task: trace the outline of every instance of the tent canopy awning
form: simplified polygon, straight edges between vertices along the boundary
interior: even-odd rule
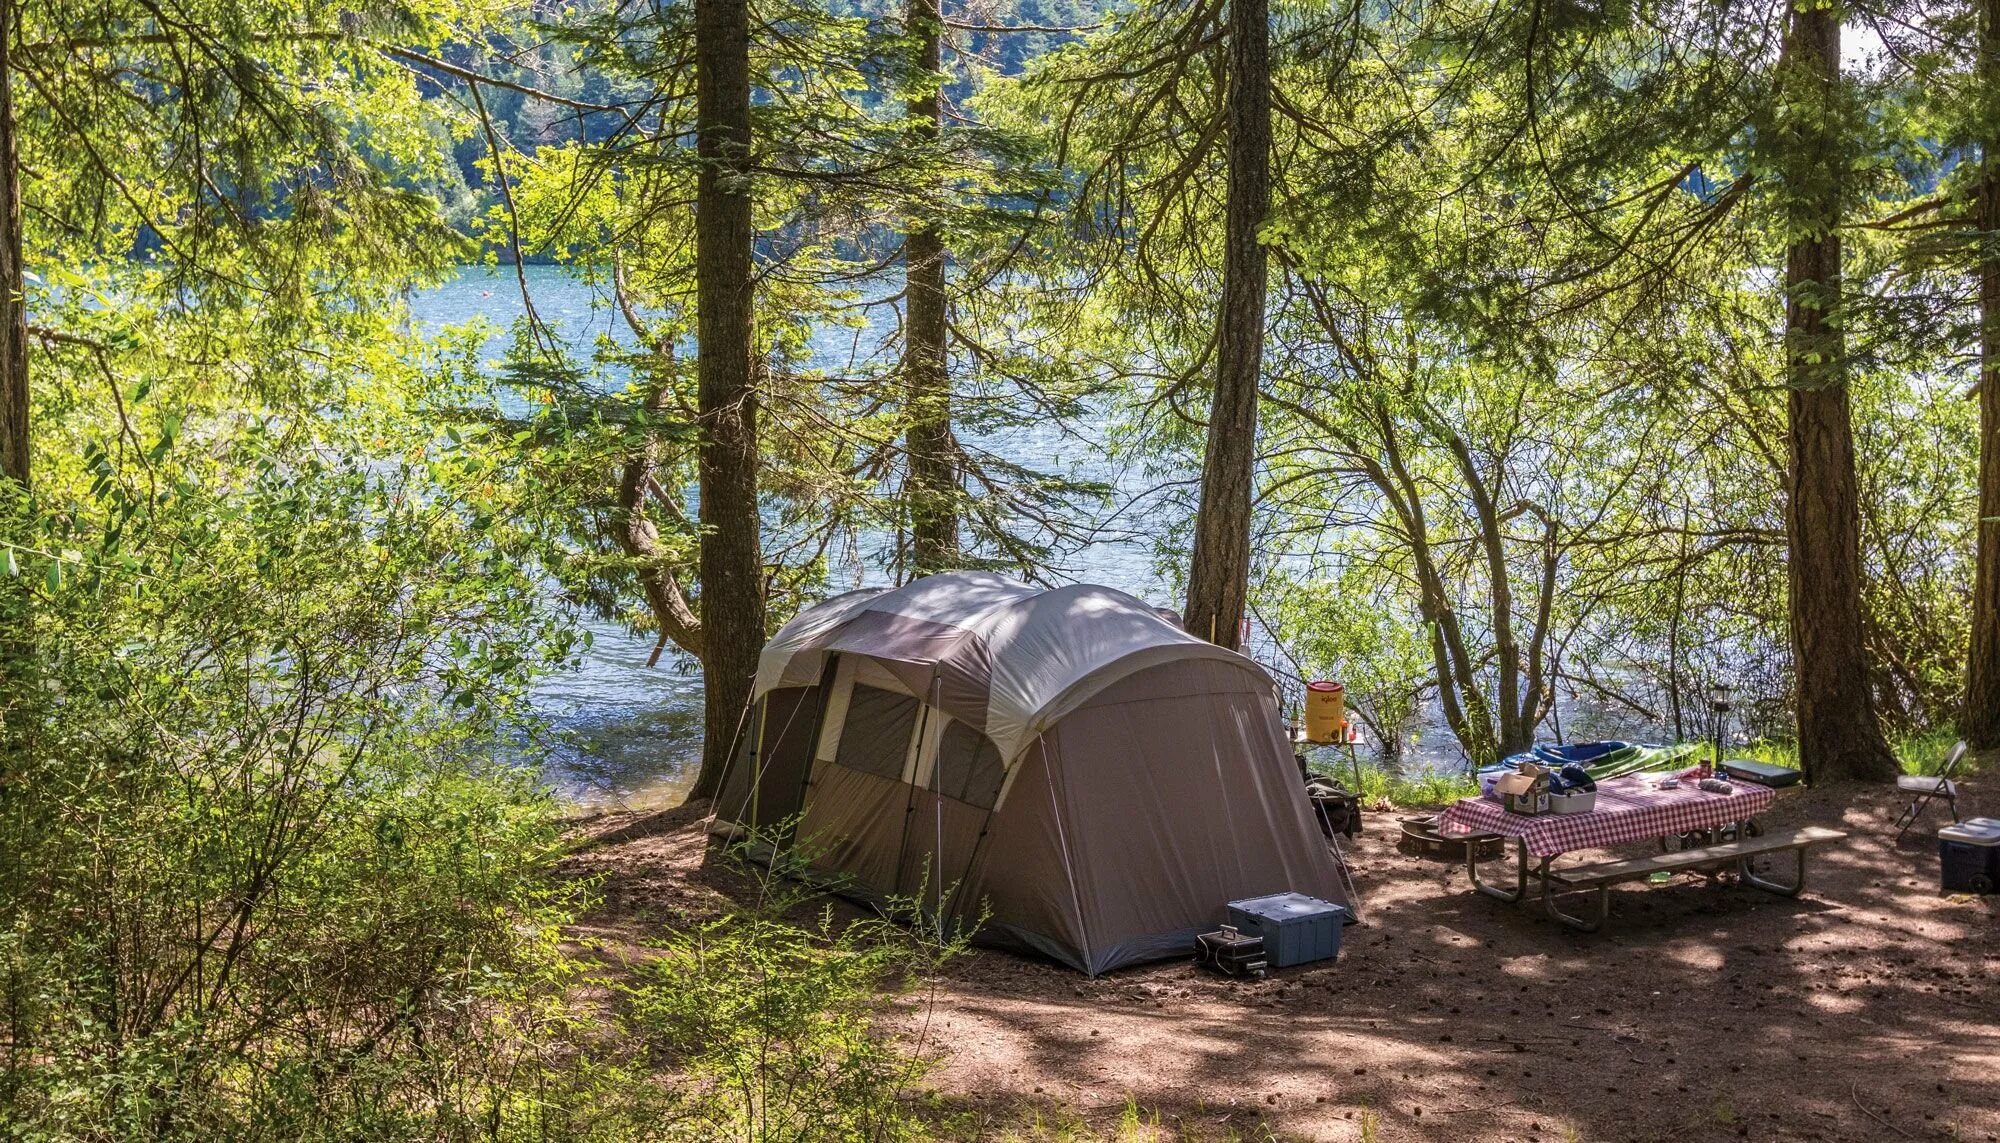
[[[758,698],[778,688],[816,685],[831,654],[859,654],[883,664],[915,695],[988,735],[1010,763],[1046,728],[1110,684],[1161,663],[1185,659],[1218,659],[1255,674],[1267,688],[1274,685],[1261,667],[1248,658],[1190,635],[1149,605],[1125,593],[1092,584],[1040,589],[985,572],[954,572],[921,578],[898,588],[861,590],[833,597],[801,612],[768,642],[760,658],[755,687]]]

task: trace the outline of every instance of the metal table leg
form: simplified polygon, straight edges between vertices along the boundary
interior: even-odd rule
[[[1597,932],[1608,914],[1608,884],[1599,884],[1591,890],[1595,898],[1593,910],[1586,916],[1574,916],[1566,913],[1557,907],[1555,900],[1557,893],[1552,879],[1547,876],[1546,861],[1542,869],[1542,901],[1545,912],[1551,918],[1567,926],[1585,932]]]
[[[1516,874],[1516,885],[1510,890],[1487,884],[1478,875],[1477,844],[1482,839],[1479,834],[1466,838],[1466,866],[1469,879],[1476,890],[1500,900],[1512,903],[1521,900],[1526,893],[1529,870],[1529,860],[1524,839],[1514,838],[1517,851]]]

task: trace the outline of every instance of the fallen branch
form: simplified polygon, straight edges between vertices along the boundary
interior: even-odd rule
[[[1859,1098],[1858,1091],[1858,1081],[1851,1081],[1850,1092],[1854,1105],[1871,1119],[1882,1126],[1905,1138],[1915,1138],[1908,1133],[1890,1121],[1866,1107]]]

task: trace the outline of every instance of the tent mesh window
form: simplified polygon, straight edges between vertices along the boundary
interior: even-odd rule
[[[919,704],[915,698],[858,683],[853,688],[835,759],[838,764],[854,770],[897,781],[901,781],[908,746],[915,727]]]
[[[940,739],[936,764],[937,789],[942,795],[982,808],[989,809],[994,806],[1005,778],[1005,770],[996,746],[991,739],[962,723],[954,721],[945,730]]]

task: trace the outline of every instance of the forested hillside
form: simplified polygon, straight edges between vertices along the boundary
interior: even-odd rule
[[[1075,554],[1114,527],[1141,531],[1190,634],[1268,659],[1290,709],[1303,679],[1334,677],[1389,764],[1431,708],[1467,764],[1486,764],[1563,732],[1551,715],[1578,696],[1690,740],[1706,733],[1711,685],[1735,687],[1745,733],[1825,787],[1893,780],[1919,744],[2000,745],[2000,12],[1995,0],[1413,4],[1052,0],[575,0],[0,0],[0,1134],[25,1138],[882,1138],[913,1134],[904,1061],[869,1035],[876,985],[958,952],[874,932],[801,934],[772,902],[752,926],[667,932],[664,959],[610,1004],[568,933],[592,886],[557,876],[566,810],[536,779],[526,687],[576,663],[580,615],[607,618],[700,664],[705,688],[698,803],[740,752],[764,640],[804,606],[848,585],[972,568],[1061,583]],[[478,329],[413,321],[412,293],[483,262],[523,297],[502,356]],[[779,1040],[798,1050],[814,1113],[759,1134],[770,1092],[731,1103],[747,1057]],[[526,265],[552,263],[588,286],[616,332],[581,342],[540,314]],[[752,1011],[708,948],[800,989]],[[1009,452],[1010,431],[1059,433],[1054,464]]]

